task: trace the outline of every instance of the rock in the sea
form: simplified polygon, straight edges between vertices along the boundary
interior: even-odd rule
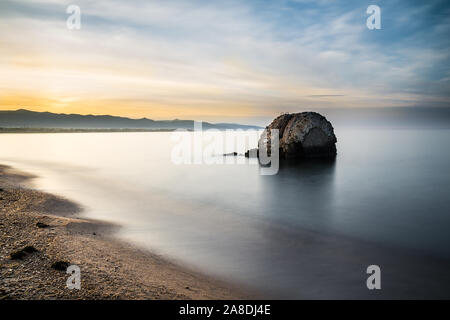
[[[336,154],[336,144],[337,140],[334,131],[333,127],[329,121],[323,116],[315,112],[301,112],[303,113],[285,114],[281,115],[272,121],[270,125],[266,127],[267,137],[262,136],[260,139],[260,146],[267,148],[268,154],[271,155],[270,137],[271,129],[279,129],[279,150],[280,158],[288,159],[299,158],[322,157],[334,157]]]

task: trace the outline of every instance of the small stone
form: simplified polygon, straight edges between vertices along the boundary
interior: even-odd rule
[[[21,259],[27,254],[21,250],[18,251],[12,252],[10,255],[11,260],[16,260]]]
[[[30,253],[38,252],[38,250],[32,246],[27,246],[22,249],[11,253],[10,256],[11,260],[20,260],[24,258],[27,254],[32,254]]]
[[[239,154],[236,152],[231,152],[233,153],[228,153],[222,155],[224,156],[236,156]]]
[[[69,266],[70,266],[70,263],[66,261],[57,261],[52,264],[51,267],[52,268],[59,271],[66,271]]]
[[[41,222],[37,222],[36,225],[38,228],[45,228],[49,227],[49,225]]]
[[[250,158],[257,158],[259,153],[257,148],[253,148],[255,149],[251,149],[245,152],[245,157]]]

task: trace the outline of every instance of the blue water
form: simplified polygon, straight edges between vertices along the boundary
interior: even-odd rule
[[[170,133],[112,133],[0,134],[0,162],[37,174],[35,187],[67,197],[83,205],[85,216],[122,224],[119,236],[173,260],[212,275],[283,297],[365,297],[365,269],[368,263],[384,262],[393,282],[392,291],[402,297],[408,297],[408,285],[424,286],[419,283],[411,284],[399,276],[411,262],[416,266],[415,277],[448,286],[447,280],[431,279],[445,269],[450,256],[450,211],[449,130],[364,130],[336,128],[338,155],[335,161],[282,166],[277,175],[263,176],[256,161],[244,164],[174,164],[170,157],[174,147]]]

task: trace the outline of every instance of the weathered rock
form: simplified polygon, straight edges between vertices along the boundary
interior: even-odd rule
[[[264,134],[260,139],[260,145],[267,149],[269,156],[271,153],[271,147],[270,143],[271,133],[271,129],[279,129],[279,148],[280,158],[288,159],[297,158],[324,157],[334,157],[336,154],[336,144],[337,140],[331,123],[323,116],[315,112],[301,112],[303,113],[284,114],[274,119],[270,125],[266,127],[267,137]]]

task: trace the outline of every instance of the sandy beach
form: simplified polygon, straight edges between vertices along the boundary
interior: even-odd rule
[[[197,273],[174,264],[156,255],[114,238],[114,231],[121,227],[102,222],[78,218],[76,214],[82,210],[80,206],[66,199],[31,189],[29,183],[33,176],[6,166],[0,166],[0,263],[0,299],[238,299],[255,297],[244,290]],[[65,286],[69,275],[63,270],[56,270],[51,266],[58,261],[78,265],[81,270],[81,290],[70,290]]]

